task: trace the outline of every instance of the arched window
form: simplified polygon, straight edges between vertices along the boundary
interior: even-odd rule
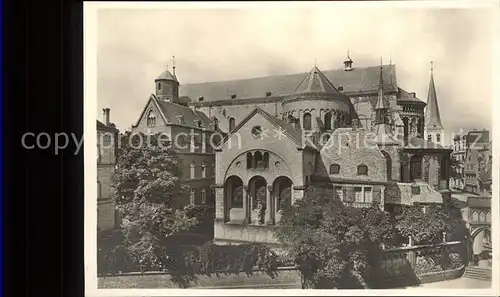
[[[324,119],[325,130],[331,130],[331,126],[332,120],[331,112],[329,112],[325,114]]]
[[[368,167],[366,165],[362,164],[357,167],[357,174],[360,175],[368,175]]]
[[[147,118],[147,126],[155,126],[156,124],[156,118],[155,114],[152,110],[150,111],[149,112]]]
[[[427,139],[430,143],[432,140],[432,134],[428,134],[427,137]]]
[[[158,83],[157,85],[157,89],[160,90],[161,90],[161,83]]]
[[[254,164],[253,168],[264,168],[263,159],[262,153],[260,151],[256,151],[254,154]]]
[[[190,165],[190,178],[193,179],[195,178],[195,162],[192,162]]]
[[[303,129],[306,130],[311,130],[312,128],[312,118],[310,113],[304,113],[303,118]]]
[[[339,174],[340,168],[341,167],[337,164],[332,164],[330,165],[329,174]]]
[[[206,164],[204,163],[202,163],[201,168],[201,176],[202,178],[206,178]]]
[[[247,155],[247,169],[253,168],[253,157],[252,153],[248,152]]]
[[[232,132],[235,128],[235,119],[236,118],[232,117],[229,120],[229,132]]]
[[[263,155],[263,162],[264,168],[269,168],[269,153],[267,152],[266,151]]]
[[[440,143],[441,139],[441,137],[439,133],[437,133],[436,136],[436,142]]]

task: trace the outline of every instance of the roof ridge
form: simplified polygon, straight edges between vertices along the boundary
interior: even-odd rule
[[[183,86],[192,85],[196,85],[216,83],[233,82],[249,80],[260,79],[266,79],[284,76],[295,75],[301,75],[305,74],[306,75],[310,73],[311,72],[295,72],[291,73],[286,73],[271,75],[262,76],[258,76],[243,78],[232,79],[228,79],[209,81],[188,83],[184,83]],[[342,68],[334,68],[323,71],[322,70],[323,73],[327,72],[340,71],[344,71],[344,69]],[[371,68],[378,68],[381,66],[367,66],[365,67],[356,67],[356,70],[359,70]],[[381,65],[385,68],[386,67],[390,67],[395,69],[395,64],[388,64],[386,65]],[[391,84],[393,79],[391,74]]]

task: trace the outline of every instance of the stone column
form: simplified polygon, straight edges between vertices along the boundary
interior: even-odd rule
[[[273,211],[272,198],[273,193],[273,189],[272,185],[268,185],[267,187],[266,196],[266,204],[265,223],[268,225],[274,225]]]
[[[407,154],[407,159],[405,161],[404,176],[405,174],[404,181],[404,182],[408,183],[410,182],[411,170],[411,157],[414,155],[412,154]]]
[[[243,197],[243,203],[244,215],[243,224],[249,224],[251,221],[251,214],[250,216],[251,209],[250,200],[249,202],[248,186],[244,184],[242,193]]]

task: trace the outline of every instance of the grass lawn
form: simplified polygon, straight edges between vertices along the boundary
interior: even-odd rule
[[[219,277],[214,276],[210,277],[204,276],[199,276],[196,282],[192,283],[192,288],[241,288],[245,287],[254,288],[301,288],[301,282],[300,277],[297,271],[281,271],[275,279],[273,279],[265,274],[260,272],[255,272],[252,276],[248,276],[244,273],[237,275],[222,275]],[[120,276],[98,277],[98,288],[104,289],[113,288],[178,288],[178,286],[171,282],[169,275],[141,275],[137,276]]]

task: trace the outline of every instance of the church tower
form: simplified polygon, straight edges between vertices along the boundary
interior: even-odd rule
[[[440,145],[444,146],[444,128],[441,122],[440,113],[436,93],[433,75],[433,64],[431,61],[431,72],[427,103],[425,114],[425,136],[426,140],[433,142]]]
[[[169,102],[175,103],[179,103],[179,83],[176,77],[175,72],[175,63],[173,69],[173,74],[167,68],[160,76],[155,79],[156,89],[156,96],[159,100],[163,100]]]

